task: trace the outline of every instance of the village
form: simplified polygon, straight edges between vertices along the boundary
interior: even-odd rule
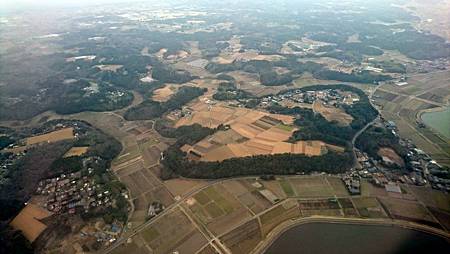
[[[368,179],[376,186],[385,188],[387,192],[403,193],[399,184],[404,184],[422,186],[430,186],[434,189],[449,193],[450,191],[450,180],[439,176],[446,175],[447,171],[438,164],[427,154],[423,151],[417,148],[411,141],[400,138],[395,123],[391,121],[386,121],[382,119],[379,124],[383,125],[395,136],[399,139],[399,144],[408,151],[405,159],[405,167],[399,168],[393,160],[387,156],[381,156],[381,161],[371,157],[366,153],[356,149],[356,157],[359,167],[357,167],[343,176],[342,179],[351,195],[359,195],[361,192],[360,178]]]
[[[261,104],[260,102],[259,107],[263,108],[267,108],[273,103],[277,103],[283,106],[289,107],[293,107],[297,106],[301,107],[305,107],[305,104],[312,104],[318,100],[323,101],[327,105],[337,107],[341,105],[351,105],[355,102],[359,101],[359,97],[355,94],[350,92],[344,91],[337,89],[328,89],[313,91],[305,91],[298,89],[289,91],[276,95],[267,96],[261,99]]]

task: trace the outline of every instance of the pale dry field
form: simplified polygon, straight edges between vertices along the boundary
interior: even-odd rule
[[[102,71],[110,71],[115,72],[124,66],[122,65],[95,65],[97,66],[93,66],[95,67]]]
[[[32,242],[48,227],[44,224],[40,220],[48,217],[53,214],[46,210],[36,205],[32,204],[28,204],[28,205],[24,207],[21,211],[13,220],[10,224],[14,229],[22,231],[23,235],[31,242]]]
[[[152,100],[154,101],[161,102],[165,102],[169,100],[173,94],[175,94],[178,89],[174,84],[165,84],[167,85],[162,88],[158,89],[153,92]]]
[[[397,165],[404,166],[404,162],[402,158],[391,148],[387,147],[383,147],[379,149],[378,154],[379,155],[383,157],[387,157],[388,158],[392,161],[396,163]]]
[[[72,139],[74,138],[73,127],[68,127],[70,128],[66,128],[41,135],[30,137],[26,139],[26,145],[31,145],[43,142],[54,142],[68,139]]]
[[[79,156],[85,154],[88,150],[89,147],[72,147],[70,150],[65,153],[63,157],[65,158],[75,156]]]
[[[313,110],[316,112],[320,113],[326,120],[330,122],[335,121],[342,125],[347,126],[353,121],[353,117],[350,115],[346,113],[342,109],[331,106],[325,106],[323,102],[316,100],[313,105]]]

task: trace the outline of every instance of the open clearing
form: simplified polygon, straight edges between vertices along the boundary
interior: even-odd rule
[[[169,100],[173,94],[175,94],[178,89],[178,88],[176,85],[172,84],[167,84],[162,88],[158,89],[153,92],[152,100],[155,101],[161,102],[165,102]]]
[[[40,135],[27,138],[26,141],[26,145],[31,145],[44,142],[55,142],[68,139],[73,139],[74,137],[74,129],[71,127],[67,128],[66,128],[50,132],[50,133]]]
[[[385,218],[387,217],[383,209],[377,199],[373,197],[360,197],[358,198],[353,198],[353,203],[354,205],[361,217],[372,218]]]
[[[65,153],[63,157],[65,158],[75,156],[79,156],[85,154],[88,150],[89,147],[72,147],[70,150]]]
[[[437,223],[434,219],[424,206],[416,202],[391,198],[381,198],[380,200],[383,205],[387,208],[391,216],[394,218],[413,221],[421,223],[429,224],[426,222],[433,223]]]
[[[347,126],[353,121],[353,117],[350,115],[344,112],[344,110],[342,109],[331,106],[327,106],[322,102],[318,100],[316,100],[313,105],[313,110],[316,112],[320,113],[326,120],[330,122],[335,121],[342,125]]]
[[[383,147],[379,149],[378,154],[379,155],[383,158],[385,158],[384,160],[390,161],[402,167],[404,166],[404,162],[402,158],[391,148],[387,147]]]
[[[330,185],[327,181],[325,177],[298,177],[289,179],[291,185],[295,191],[297,197],[319,197],[334,196],[334,191]]]
[[[29,204],[23,208],[20,212],[13,220],[10,224],[14,229],[22,231],[23,235],[31,242],[32,242],[48,227],[39,220],[49,217],[52,214],[45,209],[33,204]]]

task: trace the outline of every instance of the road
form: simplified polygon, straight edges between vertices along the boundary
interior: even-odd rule
[[[355,143],[357,138],[366,130],[378,120],[379,120],[380,116],[380,113],[377,107],[373,103],[372,98],[375,93],[381,86],[382,85],[377,85],[370,93],[368,97],[369,101],[369,102],[373,108],[377,111],[378,114],[377,117],[370,122],[368,123],[354,135],[351,142],[352,144],[355,161],[354,162],[354,166],[358,165],[357,164],[356,155],[356,150]]]

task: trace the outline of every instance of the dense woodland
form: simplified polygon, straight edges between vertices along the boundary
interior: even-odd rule
[[[356,147],[362,151],[366,152],[370,157],[380,160],[382,158],[378,154],[379,149],[383,147],[387,147],[391,148],[402,158],[406,159],[407,154],[408,150],[399,144],[399,138],[394,135],[391,131],[383,127],[376,127],[372,126],[359,136],[355,143]]]

